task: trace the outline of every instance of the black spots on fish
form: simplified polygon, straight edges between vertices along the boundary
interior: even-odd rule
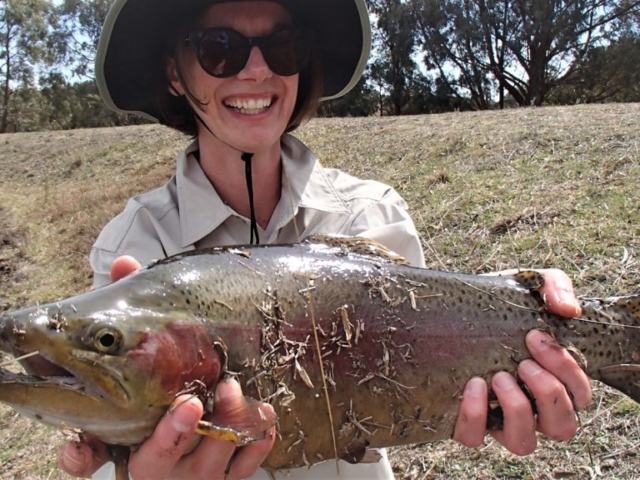
[[[539,272],[531,270],[524,270],[513,275],[514,278],[525,288],[531,291],[539,291],[544,284],[544,279],[543,275]]]
[[[624,357],[620,343],[608,337],[604,337],[595,341],[591,341],[586,345],[582,345],[579,350],[582,355],[588,360],[600,359],[617,360],[623,359]]]
[[[510,306],[509,305],[504,311],[502,314],[502,318],[504,322],[509,321],[514,318],[513,317],[512,312],[513,314],[513,308]]]
[[[214,302],[207,300],[212,297],[211,287],[203,285],[204,286],[196,285],[187,285],[177,291],[185,304],[190,309],[197,312],[199,315],[208,316],[210,315],[214,307]],[[176,302],[172,301],[171,306],[176,309]]]
[[[633,317],[633,324],[638,325],[640,324],[640,295],[632,295],[634,296],[620,297],[616,299],[612,302],[611,307],[624,312],[629,316]]]
[[[205,285],[207,284],[203,285],[199,288],[207,295],[213,295],[213,290],[210,285]]]

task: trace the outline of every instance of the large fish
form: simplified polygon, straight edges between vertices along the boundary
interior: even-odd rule
[[[446,273],[402,265],[401,259],[370,241],[322,236],[300,244],[250,247],[227,247],[178,255],[158,262],[108,286],[58,302],[0,316],[0,349],[23,358],[26,375],[0,370],[0,400],[21,412],[49,425],[86,431],[113,445],[134,446],[146,440],[178,392],[194,392],[210,405],[209,394],[223,375],[236,375],[247,396],[273,404],[277,417],[278,439],[264,466],[271,469],[283,469],[340,457],[358,462],[366,448],[434,441],[451,437],[463,387],[473,375],[489,378],[497,370],[515,371],[518,362],[529,356],[523,341],[527,331],[543,328],[578,355],[588,375],[640,401],[640,295],[583,301],[583,317],[565,320],[546,311],[539,293],[542,277],[530,271],[511,276],[481,276]],[[258,408],[259,403],[247,401],[245,407],[226,413],[229,422],[201,427],[242,444],[261,436],[277,419]]]

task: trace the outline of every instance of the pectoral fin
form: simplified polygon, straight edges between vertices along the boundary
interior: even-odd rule
[[[245,397],[242,403],[235,402],[231,405],[223,401],[216,403],[213,413],[207,416],[207,419],[199,422],[196,433],[213,438],[232,442],[238,446],[243,446],[254,441],[265,438],[266,433],[276,422],[277,418],[274,412],[262,403],[250,397]]]

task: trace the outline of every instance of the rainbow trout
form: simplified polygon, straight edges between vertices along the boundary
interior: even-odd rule
[[[339,457],[358,462],[366,448],[434,441],[451,437],[463,387],[472,376],[488,377],[500,370],[514,372],[518,362],[528,357],[523,338],[531,329],[543,329],[577,353],[587,374],[640,401],[640,295],[583,301],[583,317],[565,320],[546,311],[538,291],[543,278],[531,270],[512,276],[479,276],[449,273],[409,267],[385,248],[364,239],[321,237],[300,244],[221,248],[178,255],[158,262],[108,286],[54,303],[3,314],[0,318],[0,349],[23,358],[24,374],[0,370],[0,401],[46,424],[88,432],[113,445],[135,446],[146,440],[177,394],[191,391],[211,406],[210,393],[223,375],[235,375],[248,397],[273,404],[278,419],[261,411],[258,402],[247,400],[245,408],[226,413],[226,421],[202,422],[199,432],[226,437],[240,444],[252,441],[277,421],[278,439],[263,467],[280,470]]]

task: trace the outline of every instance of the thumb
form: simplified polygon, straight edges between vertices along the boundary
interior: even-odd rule
[[[141,264],[136,259],[130,256],[126,255],[125,256],[121,256],[115,259],[111,266],[110,272],[111,280],[115,282],[115,281],[119,280],[141,268]]]

